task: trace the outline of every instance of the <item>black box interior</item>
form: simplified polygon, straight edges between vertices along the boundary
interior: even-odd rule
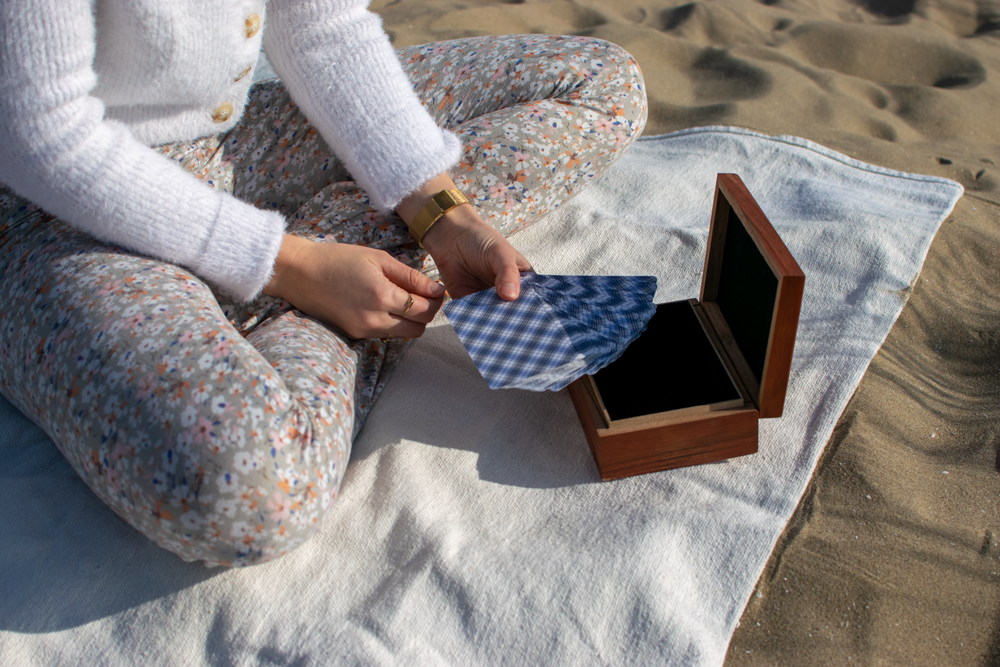
[[[620,358],[594,375],[594,380],[611,420],[616,420],[738,399],[740,395],[710,342],[688,301],[678,301],[658,305],[644,333],[626,349]]]

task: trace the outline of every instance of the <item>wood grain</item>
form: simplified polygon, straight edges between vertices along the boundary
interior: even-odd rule
[[[600,475],[604,479],[613,479],[719,460],[757,452],[757,411],[752,406],[678,418],[667,412],[659,425],[650,424],[643,428],[625,430],[599,427],[597,411],[591,398],[581,382],[577,381],[569,386],[570,395],[578,414]]]
[[[758,204],[737,174],[722,173],[717,176],[717,190],[721,192],[744,224],[768,263],[778,276],[799,276],[804,279],[803,272]]]
[[[800,311],[804,290],[805,276],[801,275],[785,275],[780,279],[778,296],[772,321],[771,335],[765,360],[765,368],[761,383],[761,388],[758,406],[761,418],[776,418],[782,415],[789,379]]]
[[[719,174],[717,178],[716,200],[725,199],[740,220],[778,280],[778,291],[771,320],[771,331],[758,392],[753,389],[757,382],[748,382],[742,367],[749,365],[736,359],[739,348],[727,347],[727,352],[734,361],[738,374],[747,386],[762,418],[773,418],[782,416],[792,360],[805,279],[804,273],[738,175],[734,174]],[[707,259],[721,254],[721,249],[712,247],[718,237],[710,232],[710,247],[706,254],[706,273],[719,271],[719,263],[710,264]],[[723,218],[713,217],[712,228],[725,227]],[[704,285],[711,285],[712,281],[703,277],[703,303],[707,304],[711,299],[706,298]],[[728,215],[728,208],[716,205],[714,215],[723,210]],[[718,280],[716,276],[713,297],[717,295]],[[719,331],[720,338],[726,343],[724,332]]]
[[[604,428],[608,428],[612,421],[597,387],[592,375],[586,375],[575,381],[581,383],[586,390],[589,398],[594,406],[598,426]]]
[[[719,174],[701,289],[702,304],[692,299],[691,305],[704,331],[743,399],[727,405],[700,406],[619,420],[611,420],[595,382],[590,376],[581,378],[569,385],[569,393],[579,417],[601,478],[607,480],[725,459],[756,452],[758,447],[758,418],[782,416],[804,286],[804,274],[739,177],[734,174]],[[734,211],[778,280],[778,284],[762,378],[760,384],[739,348],[716,302],[730,211]]]

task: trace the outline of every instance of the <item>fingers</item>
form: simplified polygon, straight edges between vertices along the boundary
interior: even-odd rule
[[[419,337],[441,306],[442,298],[433,293],[443,293],[443,285],[435,288],[432,281],[403,265],[383,251],[344,244],[325,244],[305,242],[288,265],[280,295],[302,312],[338,329],[350,338],[383,338],[389,335],[402,338]],[[287,241],[282,247],[296,245]]]
[[[358,339],[385,338],[390,335],[396,338],[415,338],[420,336],[424,333],[427,323],[414,321],[388,312],[368,312],[363,316],[352,321],[345,327],[341,327],[342,331],[350,338]]]
[[[496,273],[495,285],[498,295],[502,299],[509,301],[515,300],[519,296],[520,290],[520,272],[532,269],[526,258],[507,244],[503,246],[497,247],[494,256],[493,267]]]
[[[393,286],[390,292],[390,306],[386,309],[392,316],[418,323],[426,324],[430,322],[442,305],[445,288],[442,284],[431,280],[418,271],[400,262],[387,254],[382,254],[380,263],[383,274]]]
[[[388,312],[395,317],[425,324],[430,322],[440,308],[443,302],[443,298],[430,299],[414,294],[408,293],[400,289],[394,289],[393,300],[402,300],[398,307],[389,308]]]
[[[393,291],[398,292],[405,300],[401,308],[390,310],[378,318],[377,323],[367,337],[376,337],[383,338],[390,335],[396,338],[415,338],[421,336],[424,332],[427,324],[432,320],[442,303],[442,299],[433,299],[429,300],[417,295],[408,294],[397,288]]]
[[[386,254],[383,259],[383,273],[390,281],[407,292],[430,299],[440,298],[444,294],[445,288],[442,284],[431,280],[421,273]]]

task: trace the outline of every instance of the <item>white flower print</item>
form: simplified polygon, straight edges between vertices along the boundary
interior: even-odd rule
[[[215,504],[214,510],[229,519],[235,518],[236,515],[239,508],[239,501],[234,498],[220,498]]]
[[[228,443],[238,449],[242,449],[246,443],[246,431],[241,427],[235,426],[225,433]]]
[[[226,398],[218,394],[217,396],[213,397],[211,404],[211,410],[213,414],[220,415],[226,412],[228,405]]]
[[[248,473],[256,468],[256,462],[253,456],[249,452],[241,451],[235,455],[233,463],[235,469],[241,473]]]
[[[230,533],[231,537],[240,539],[253,538],[252,528],[246,521],[237,521],[232,524]]]
[[[239,476],[234,472],[225,472],[217,478],[217,485],[220,493],[225,494],[230,494],[239,493],[241,489],[239,482]]]
[[[205,523],[204,519],[194,512],[186,512],[181,515],[181,524],[186,530],[193,531],[199,530]]]
[[[162,453],[161,461],[162,471],[169,473],[175,473],[177,462],[177,453],[171,448],[166,450]]]
[[[255,426],[262,420],[264,416],[264,412],[262,408],[258,406],[252,406],[248,409],[248,413],[251,419],[251,423]]]
[[[181,413],[181,425],[185,428],[190,428],[195,424],[198,414],[197,409],[192,405],[188,405]]]
[[[199,358],[197,364],[201,370],[207,370],[212,367],[214,362],[214,358],[212,354],[206,352]]]
[[[191,399],[194,404],[203,404],[209,400],[212,385],[206,383],[202,383],[197,387],[192,389],[191,394]]]

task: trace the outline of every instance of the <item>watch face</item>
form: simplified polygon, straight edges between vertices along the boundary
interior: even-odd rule
[[[457,190],[444,190],[433,197],[434,201],[440,206],[443,211],[463,203],[467,203],[467,200],[461,192]]]
[[[447,190],[443,190],[435,195],[434,196],[434,201],[442,210],[455,205],[455,200]]]

